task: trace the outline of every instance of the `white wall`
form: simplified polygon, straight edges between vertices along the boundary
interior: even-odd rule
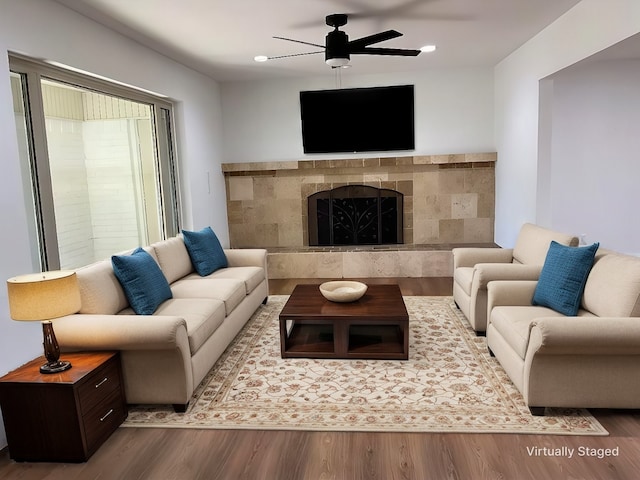
[[[541,214],[549,209],[549,199],[537,198],[538,192],[548,194],[550,190],[537,185],[538,166],[539,102],[540,80],[640,31],[640,2],[636,0],[584,0],[496,66],[495,71],[495,120],[496,142],[499,160],[496,166],[496,242],[504,246],[513,246],[521,223],[528,221],[548,220],[542,214],[539,220],[537,209],[541,204]],[[555,227],[570,231],[569,225],[555,223]],[[543,139],[550,132],[541,131]]]
[[[605,247],[628,253],[640,254],[640,224],[636,208],[640,203],[640,191],[637,183],[640,178],[640,60],[608,60],[573,67],[552,76],[552,115],[549,157],[540,156],[540,164],[547,163],[544,169],[548,177],[539,176],[540,181],[549,184],[547,219],[553,228],[560,227],[579,234],[584,233],[588,243],[598,241]]]
[[[415,103],[416,151],[399,152],[397,155],[467,153],[495,151],[493,126],[493,73],[491,68],[470,68],[409,73],[397,73],[381,75],[358,75],[349,70],[342,71],[341,87],[345,88],[408,84],[415,84]],[[330,158],[346,158],[354,156],[348,154],[304,155],[302,145],[299,100],[299,92],[305,90],[331,89],[336,87],[336,80],[332,74],[322,77],[274,80],[259,82],[222,83],[222,102],[225,162],[254,162]],[[380,153],[366,153],[357,157],[380,156]],[[384,153],[386,157],[394,153]]]
[[[7,52],[12,51],[58,62],[169,96],[177,101],[176,120],[183,207],[183,221],[185,228],[199,228],[210,225],[217,231],[223,244],[228,244],[224,184],[221,172],[221,118],[219,85],[212,80],[93,22],[50,0],[0,0],[0,157],[2,161],[2,174],[0,178],[0,218],[3,228],[0,252],[0,281],[18,274],[34,272],[38,267],[33,260],[33,252],[36,247],[27,213],[30,208],[29,193],[23,187],[26,183],[21,174],[9,76]],[[41,354],[42,333],[39,324],[10,321],[5,288],[0,289],[0,375]],[[0,427],[0,448],[6,445],[4,430]]]

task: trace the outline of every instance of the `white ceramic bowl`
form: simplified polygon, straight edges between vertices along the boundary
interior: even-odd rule
[[[331,282],[326,282],[320,285],[319,288],[323,296],[329,300],[335,302],[352,302],[361,298],[366,292],[368,287],[364,283],[353,281],[329,281]]]

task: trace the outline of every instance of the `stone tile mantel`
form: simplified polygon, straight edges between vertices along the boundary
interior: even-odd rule
[[[479,164],[489,162],[496,162],[498,153],[492,152],[486,153],[477,153],[433,155],[369,158],[341,159],[308,160],[290,161],[262,162],[230,163],[223,163],[221,167],[224,175],[244,174],[262,172],[271,172],[282,170],[300,170],[334,168],[367,168],[418,165],[458,165],[464,168],[463,164]]]
[[[495,208],[495,167],[497,152],[369,158],[359,158],[237,163],[222,163],[225,180],[230,241],[232,248],[309,248],[308,223],[308,197],[315,193],[346,185],[357,184],[394,190],[402,193],[404,199],[403,236],[406,245],[418,245],[460,243],[493,243]]]

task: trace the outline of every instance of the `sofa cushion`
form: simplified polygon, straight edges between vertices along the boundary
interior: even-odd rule
[[[132,309],[139,315],[148,315],[153,314],[162,302],[173,297],[169,285],[160,268],[151,255],[141,248],[137,248],[131,255],[112,256],[113,270],[125,293]]]
[[[587,247],[567,247],[552,240],[532,300],[533,305],[546,306],[568,316],[576,316],[579,310],[586,281],[594,262],[594,257],[600,244],[596,243]]]
[[[112,315],[117,313],[125,308],[129,305],[124,291],[114,273],[110,260],[103,260],[75,270],[77,275],[81,299],[81,308],[79,313],[84,314],[101,314]]]
[[[172,299],[159,307],[155,315],[178,315],[184,318],[187,324],[187,330],[190,348],[192,356],[211,336],[223,322],[225,317],[225,309],[222,301],[211,299]]]
[[[227,316],[239,305],[246,296],[245,285],[243,281],[234,279],[196,278],[192,277],[176,281],[170,286],[173,294],[173,298],[203,298],[216,299],[224,302],[225,306],[225,312]]]
[[[153,249],[158,260],[158,263],[164,274],[167,280],[170,284],[181,278],[186,276],[193,272],[193,265],[183,239],[180,237],[173,237],[166,240],[152,244]]]
[[[490,322],[493,328],[495,328],[516,353],[524,360],[529,340],[530,325],[533,320],[543,317],[562,317],[563,315],[556,311],[545,307],[533,306],[497,306],[492,309]]]
[[[266,278],[264,269],[261,267],[246,266],[242,267],[232,267],[219,269],[206,278],[219,279],[231,279],[240,280],[244,283],[247,296]],[[195,273],[186,278],[198,278]]]
[[[197,232],[183,231],[184,242],[196,272],[201,276],[206,276],[216,271],[217,269],[227,267],[227,260],[218,238],[209,226]]]
[[[464,291],[467,295],[471,296],[471,287],[473,278],[474,268],[472,267],[457,267],[454,272],[454,280]]]
[[[514,263],[518,263],[543,266],[551,241],[555,241],[563,245],[574,246],[578,246],[578,238],[574,236],[554,231],[529,223],[525,223],[521,228],[513,250],[513,255]]]
[[[225,308],[222,301],[213,299],[177,299],[173,298],[162,303],[155,312],[153,316],[175,316],[183,318],[187,326],[187,332],[191,356],[198,351],[201,346],[208,340],[215,331],[223,322],[225,318]],[[129,308],[118,313],[124,315],[132,314],[133,310]]]
[[[583,308],[598,316],[605,317],[640,317],[640,257],[613,253],[608,253],[596,259],[590,273],[585,286],[583,300]]]

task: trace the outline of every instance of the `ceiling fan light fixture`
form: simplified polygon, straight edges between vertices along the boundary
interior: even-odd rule
[[[344,67],[349,64],[350,58],[345,58],[335,57],[333,58],[329,58],[325,60],[326,64],[334,68]]]
[[[436,46],[434,45],[426,45],[420,48],[420,50],[421,52],[426,53],[432,52],[436,50]]]
[[[315,43],[282,37],[273,37],[275,38],[313,46],[325,49],[320,51],[270,57],[269,60],[278,58],[293,57],[318,53],[324,51],[326,64],[333,68],[344,68],[349,65],[351,55],[403,56],[405,57],[416,56],[420,54],[420,50],[411,49],[376,47],[371,46],[403,35],[395,30],[388,30],[369,35],[350,41],[347,33],[338,28],[347,24],[348,14],[333,14],[326,16],[326,24],[334,29],[325,35],[325,46]],[[433,47],[425,51],[433,51]]]

